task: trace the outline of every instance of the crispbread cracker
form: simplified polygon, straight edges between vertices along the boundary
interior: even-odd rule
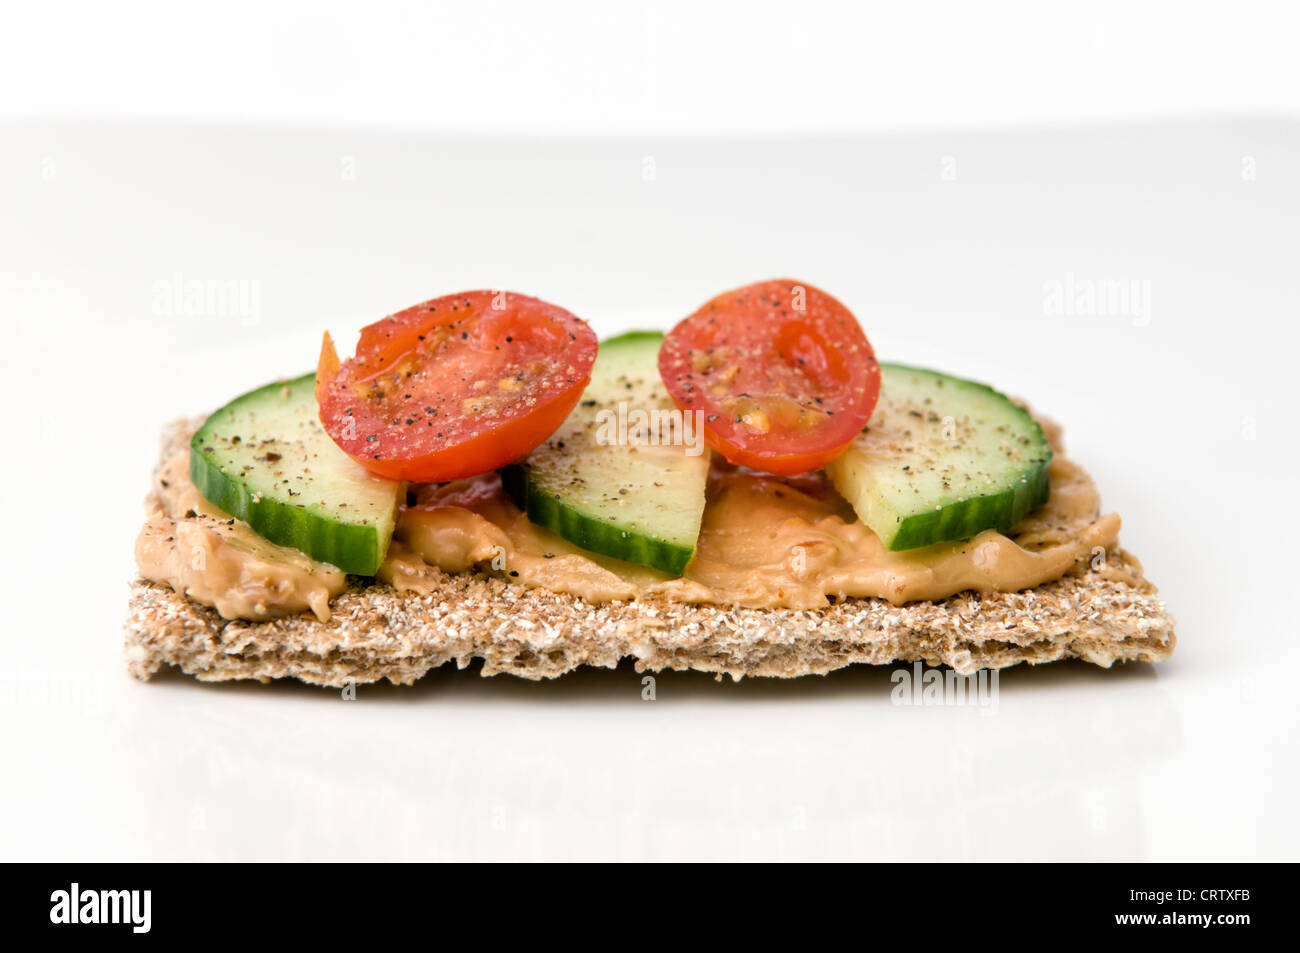
[[[163,585],[139,579],[132,583],[124,653],[130,673],[144,681],[168,664],[202,680],[296,678],[312,684],[334,686],[383,680],[406,685],[449,660],[463,668],[479,657],[484,675],[507,673],[530,679],[554,678],[583,665],[613,667],[630,656],[639,671],[692,669],[721,675],[793,677],[825,673],[855,663],[879,664],[916,660],[949,665],[960,672],[1077,657],[1108,668],[1115,660],[1159,661],[1169,657],[1175,645],[1174,623],[1135,558],[1118,548],[1107,555],[1108,571],[1083,570],[1025,592],[985,595],[962,593],[942,601],[894,606],[884,600],[849,598],[817,610],[755,609],[689,604],[654,598],[599,604],[481,573],[439,574],[432,594],[423,597],[357,578],[331,605],[331,620],[322,623],[309,613],[268,622],[231,621]],[[162,461],[184,448],[194,424],[180,419],[164,431]]]

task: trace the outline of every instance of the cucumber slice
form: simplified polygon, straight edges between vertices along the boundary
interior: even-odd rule
[[[710,453],[693,417],[688,423],[697,454],[680,438],[676,445],[663,445],[673,434],[661,412],[671,412],[679,425],[683,422],[660,379],[657,358],[664,336],[657,332],[630,332],[601,343],[589,385],[578,405],[553,436],[520,463],[503,470],[503,482],[533,522],[590,551],[680,575],[692,557],[703,517]]]
[[[990,387],[928,370],[883,363],[881,397],[866,428],[840,457],[825,467],[835,486],[888,549],[896,551],[970,538],[987,529],[1006,531],[1049,497],[1048,468],[1053,453],[1038,423],[1027,412]]]
[[[269,384],[235,399],[210,417],[191,439],[190,478],[202,496],[218,508],[248,523],[254,531],[273,542],[298,549],[310,557],[358,575],[373,575],[384,558],[391,538],[403,484],[372,476],[336,446],[320,424],[314,389],[314,373],[296,379]]]

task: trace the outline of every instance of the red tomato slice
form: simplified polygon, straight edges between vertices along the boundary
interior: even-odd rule
[[[531,297],[506,292],[474,291],[428,300],[363,328],[354,358],[341,363],[328,332],[324,338],[317,372],[316,391],[322,425],[339,446],[368,470],[383,477],[422,483],[443,482],[488,472],[524,456],[551,435],[575,406],[588,381],[597,350],[597,339],[587,323],[563,309]]]
[[[871,346],[851,312],[835,298],[806,283],[785,278],[751,285],[719,295],[677,325],[667,336],[659,355],[659,372],[679,409],[704,411],[705,440],[731,463],[781,475],[794,475],[818,469],[841,454],[869,420],[880,391],[880,370]]]

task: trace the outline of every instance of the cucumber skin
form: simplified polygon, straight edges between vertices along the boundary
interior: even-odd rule
[[[886,547],[891,551],[900,551],[951,542],[966,540],[989,528],[1005,533],[1036,507],[1046,502],[1050,494],[1049,467],[1053,455],[1039,424],[1025,408],[1013,404],[1014,409],[1024,420],[1028,429],[1038,434],[1046,448],[1046,458],[1027,472],[1027,479],[1017,487],[987,496],[972,498],[939,510],[916,514],[903,519]],[[945,375],[931,369],[908,365],[882,362],[880,368],[939,375],[961,383],[965,387],[984,390],[1006,401],[1006,396],[989,385]]]
[[[199,493],[215,507],[247,523],[260,535],[274,543],[299,549],[315,560],[331,564],[348,573],[373,577],[386,554],[387,543],[373,526],[329,524],[307,510],[264,497],[259,501],[253,501],[253,493],[245,484],[224,474],[219,465],[203,451],[209,426],[219,415],[239,408],[249,400],[258,400],[269,391],[300,386],[315,379],[315,373],[272,383],[240,396],[213,414],[195,434],[190,443],[189,475]]]
[[[942,510],[913,515],[903,520],[888,547],[891,552],[969,539],[990,528],[1005,533],[1035,508],[1048,500],[1050,489],[1048,468],[1050,461],[1037,466],[1019,487],[996,494],[968,499],[959,504],[947,506]]]
[[[593,519],[554,497],[537,491],[527,478],[525,467],[514,464],[500,470],[504,488],[533,523],[552,531],[585,550],[650,567],[680,577],[694,554],[694,549],[639,534],[629,534]]]

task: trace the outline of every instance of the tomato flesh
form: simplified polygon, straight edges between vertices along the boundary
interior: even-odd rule
[[[706,442],[732,463],[780,475],[795,475],[819,469],[842,453],[868,422],[879,395],[880,373],[873,349],[852,313],[835,298],[804,282],[782,279],[754,284],[719,295],[677,325],[667,336],[658,358],[661,376],[679,409],[702,412]]]
[[[337,444],[369,471],[386,478],[425,483],[448,481],[488,472],[526,455],[554,432],[573,408],[589,380],[598,345],[590,326],[566,310],[531,297],[506,292],[474,291],[431,299],[363,328],[354,357],[341,362],[327,332],[317,369],[316,391],[322,425]]]

